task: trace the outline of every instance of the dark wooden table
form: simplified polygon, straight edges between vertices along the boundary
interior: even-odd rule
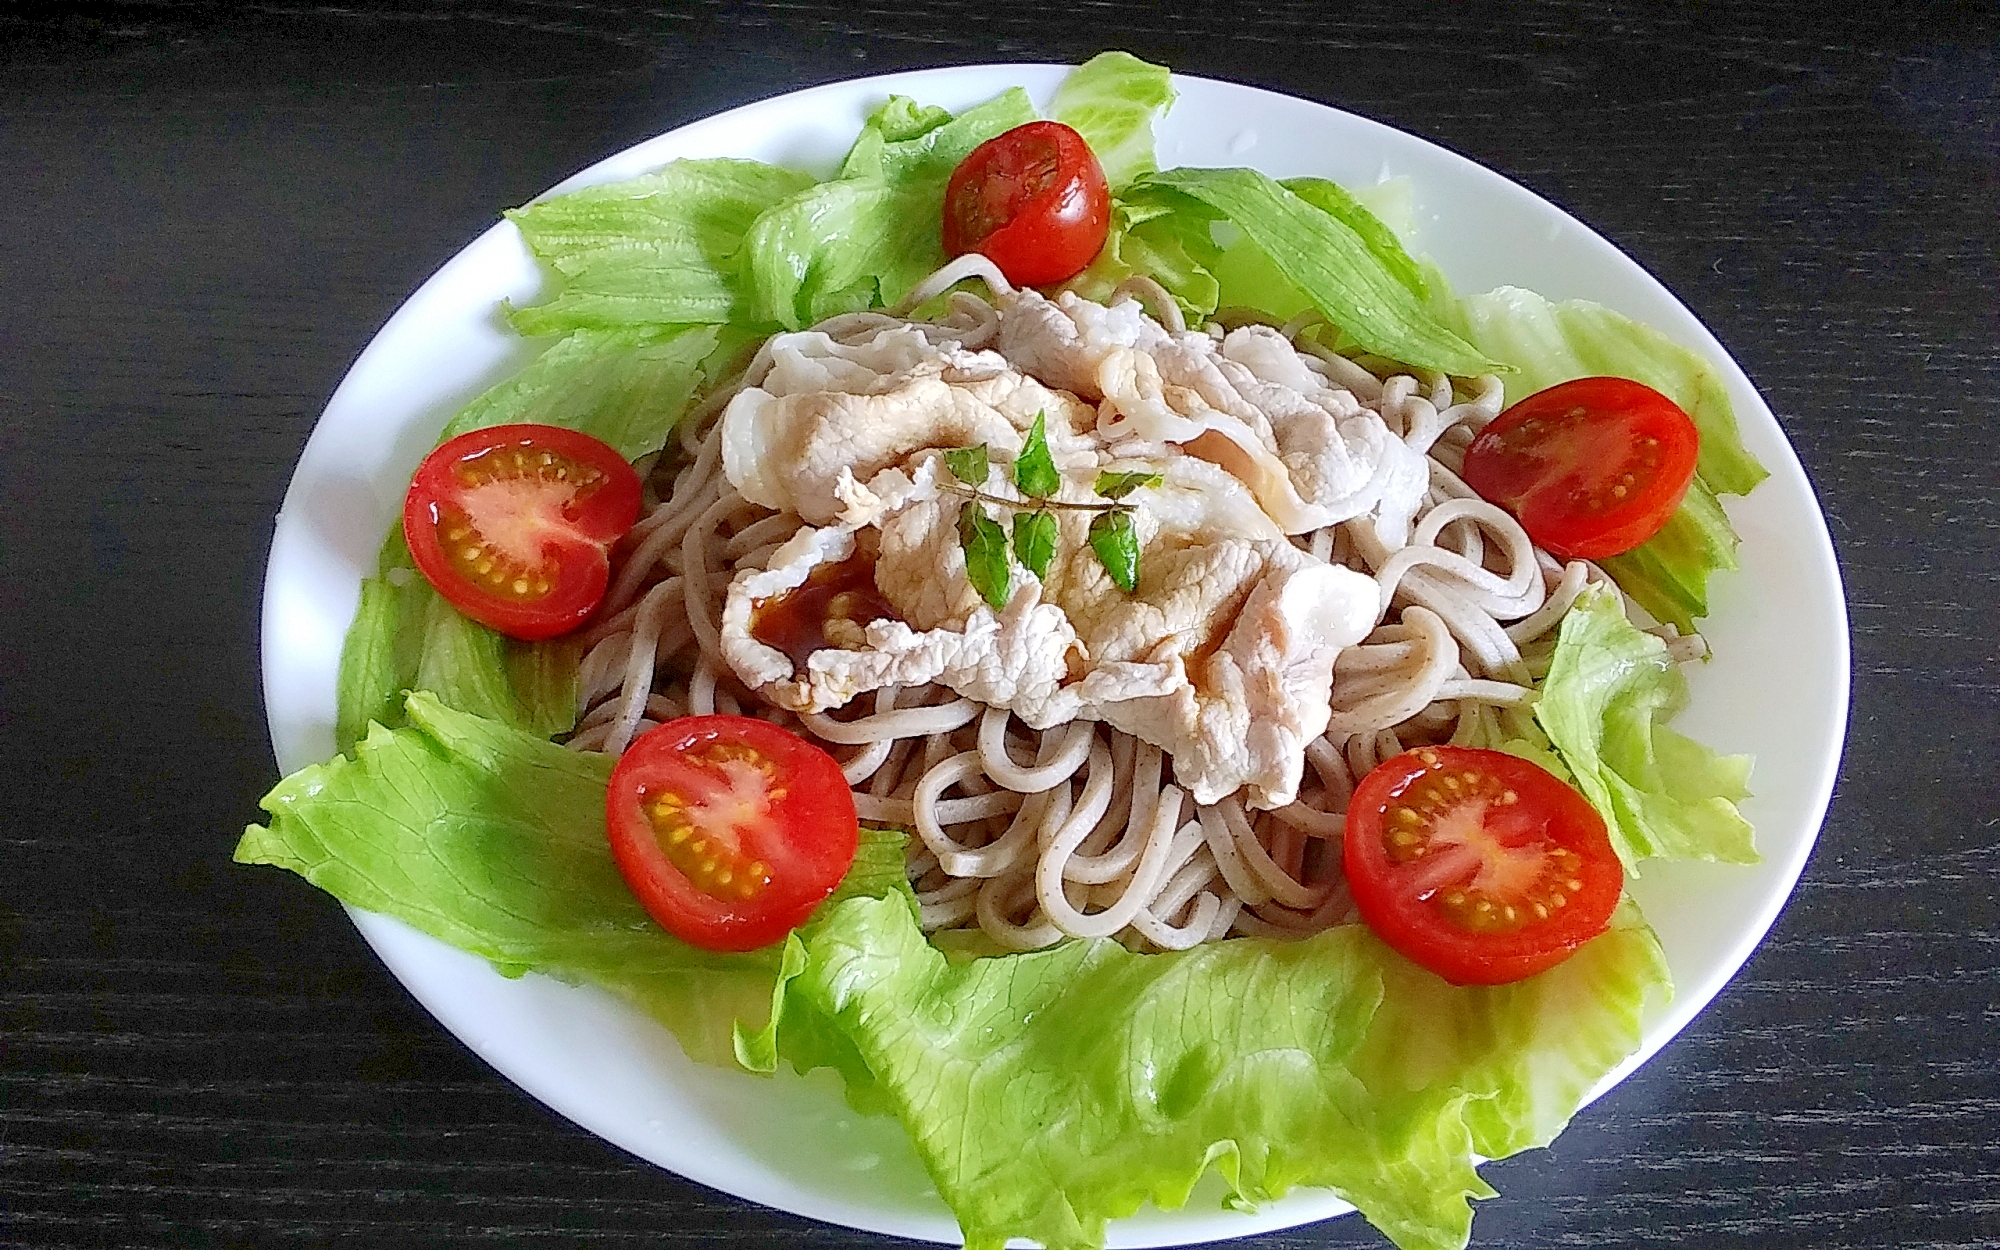
[[[1711,5],[1676,13],[1646,5],[1178,4],[990,5],[973,0],[286,2],[234,6],[164,2],[0,9],[0,947],[0,1243],[21,1247],[399,1245],[866,1245],[878,1239],[754,1207],[641,1164],[542,1109],[438,1028],[379,965],[334,903],[283,874],[232,867],[228,852],[276,772],[263,727],[255,626],[271,522],[296,455],[346,366],[403,297],[496,215],[605,153],[709,112],[817,82],[899,68],[1000,59],[1077,60],[1105,46],[1342,106],[1436,140],[1529,185],[1605,233],[1671,286],[1734,352],[1775,408],[1821,494],[1843,566],[1854,629],[1853,713],[1839,789],[1803,884],[1756,957],[1694,1026],[1545,1150],[1489,1169],[1504,1196],[1480,1207],[1477,1245],[1953,1246],[2000,1243],[2000,797],[2000,353],[1995,326],[2000,244],[2000,22],[1991,6]],[[1254,1240],[1264,1247],[1383,1244],[1350,1218]]]

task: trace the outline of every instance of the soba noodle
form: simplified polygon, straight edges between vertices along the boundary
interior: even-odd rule
[[[1233,934],[1300,937],[1355,918],[1340,866],[1346,807],[1358,777],[1413,743],[1497,744],[1520,733],[1560,621],[1586,584],[1609,582],[1592,564],[1559,561],[1535,548],[1516,520],[1467,488],[1456,473],[1471,437],[1501,409],[1501,385],[1489,377],[1462,397],[1448,379],[1377,375],[1322,345],[1309,318],[1283,331],[1328,383],[1348,389],[1412,449],[1428,454],[1430,487],[1413,518],[1364,516],[1295,537],[1301,549],[1375,577],[1382,604],[1374,632],[1336,658],[1330,725],[1306,750],[1306,777],[1295,802],[1271,812],[1247,808],[1240,794],[1200,807],[1174,782],[1172,761],[1157,747],[1099,723],[1079,721],[1041,732],[940,686],[875,690],[836,714],[795,714],[764,702],[737,681],[720,653],[723,595],[737,571],[760,568],[802,523],[742,499],[721,471],[719,416],[730,397],[769,366],[768,350],[689,413],[653,476],[664,497],[638,522],[596,622],[585,632],[575,749],[618,753],[647,728],[681,715],[723,712],[762,716],[814,739],[840,760],[862,821],[912,832],[908,869],[926,931],[975,927],[1001,949],[1032,950],[1072,937],[1113,937],[1144,948],[1180,949]],[[999,315],[986,300],[958,291],[926,335],[977,349],[995,337]],[[879,312],[838,316],[814,328],[838,338],[865,336],[904,321]],[[1180,313],[1155,283],[1136,282],[1131,290],[1177,331]],[[1698,638],[1670,640],[1678,658],[1700,654]]]

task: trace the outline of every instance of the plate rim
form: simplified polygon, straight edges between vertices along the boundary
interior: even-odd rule
[[[1606,250],[1680,314],[1697,339],[1689,343],[1676,326],[1674,337],[1716,364],[1746,428],[1744,396],[1776,435],[1781,463],[1769,464],[1768,448],[1758,448],[1773,474],[1795,478],[1811,508],[1809,556],[1816,572],[1830,582],[1832,660],[1841,677],[1831,694],[1833,730],[1829,749],[1820,753],[1799,821],[1806,834],[1793,844],[1730,955],[1695,994],[1681,987],[1668,1007],[1648,1019],[1639,1049],[1595,1086],[1577,1112],[1608,1093],[1683,1032],[1748,962],[1791,897],[1823,827],[1846,744],[1852,673],[1844,587],[1823,508],[1788,436],[1742,367],[1702,320],[1636,259],[1565,210],[1526,186],[1434,140],[1334,105],[1245,83],[1177,73],[1172,78],[1181,99],[1190,87],[1256,95],[1273,107],[1317,109],[1383,133],[1396,146],[1414,143],[1469,177],[1492,181],[1577,233],[1579,243]],[[913,1227],[907,1220],[872,1220],[860,1206],[845,1210],[790,1205],[738,1186],[692,1159],[668,1164],[576,1112],[574,1104],[535,1073],[517,1072],[458,1026],[432,984],[415,984],[405,973],[407,942],[445,945],[393,919],[345,907],[352,921],[390,973],[442,1025],[514,1085],[593,1135],[675,1174],[761,1205],[865,1230],[944,1242],[957,1239],[957,1226],[946,1216],[942,1227]],[[450,290],[454,276],[516,231],[503,217],[451,256],[402,302],[355,357],[327,401],[287,485],[266,567],[260,634],[260,658],[268,728],[283,767],[287,736],[269,657],[285,650],[272,644],[277,633],[296,624],[274,600],[273,584],[288,515],[299,515],[305,469],[337,406],[379,349]],[[820,97],[919,92],[925,85],[982,75],[1049,76],[1074,68],[1051,62],[985,62],[831,80],[745,103],[695,119],[608,154],[535,196],[536,200],[611,178],[655,149],[684,145],[705,130],[723,130],[760,110],[805,107]],[[1164,1214],[1166,1224],[1134,1238],[1131,1221],[1112,1221],[1112,1245],[1169,1245],[1273,1231],[1352,1211],[1352,1206],[1323,1190],[1298,1190],[1252,1214],[1195,1212],[1191,1204]],[[1044,103],[1051,84],[1029,90]],[[1214,1227],[1218,1213],[1228,1216],[1227,1230]]]

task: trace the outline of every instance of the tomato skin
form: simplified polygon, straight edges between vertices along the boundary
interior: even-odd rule
[[[1623,872],[1601,817],[1582,795],[1532,762],[1490,749],[1439,746],[1415,748],[1378,765],[1358,786],[1349,806],[1343,856],[1350,889],[1363,919],[1391,948],[1456,985],[1499,984],[1518,980],[1553,967],[1607,928],[1622,892]]]
[[[1102,169],[1083,137],[1071,127],[1052,121],[1036,121],[1010,130],[977,147],[951,174],[944,197],[943,238],[946,254],[955,257],[976,251],[990,258],[1015,285],[1038,286],[1065,281],[1087,267],[1103,246],[1110,225],[1110,194]]]
[[[596,608],[608,585],[610,547],[634,525],[640,508],[642,486],[635,472],[615,449],[587,435],[555,426],[516,424],[479,429],[443,442],[420,464],[405,498],[402,529],[414,564],[435,589],[460,612],[511,637],[530,641],[558,636],[579,627]]]
[[[1600,559],[1630,550],[1658,533],[1678,508],[1693,479],[1700,440],[1692,419],[1672,399],[1641,383],[1617,377],[1591,377],[1566,382],[1528,396],[1506,410],[1475,437],[1467,451],[1461,477],[1475,492],[1515,514],[1536,544],[1564,559]]]
[[[612,771],[606,798],[607,831],[613,856],[629,887],[655,921],[686,943],[714,951],[746,951],[769,945],[799,926],[844,878],[857,852],[858,826],[850,788],[833,757],[797,735],[757,718],[725,715],[684,717],[653,728],[632,743]]]

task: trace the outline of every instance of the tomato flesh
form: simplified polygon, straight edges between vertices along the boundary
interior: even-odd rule
[[[754,717],[714,715],[683,718],[656,727],[632,743],[612,771],[606,801],[607,829],[613,856],[630,889],[657,923],[689,944],[716,951],[744,951],[769,945],[799,926],[845,877],[857,850],[858,825],[850,789],[834,758],[797,735]]]
[[[1385,761],[1363,779],[1349,806],[1343,853],[1349,884],[1362,918],[1391,948],[1455,984],[1497,984],[1518,980],[1559,964],[1579,946],[1606,930],[1623,888],[1622,870],[1601,817],[1581,795],[1544,769],[1519,757],[1484,749],[1439,746],[1418,748]]]
[[[1572,380],[1530,395],[1505,411],[1476,436],[1466,452],[1462,477],[1475,492],[1515,514],[1536,544],[1564,559],[1599,559],[1631,550],[1657,533],[1677,510],[1694,476],[1700,441],[1692,419],[1667,396],[1638,382],[1613,376]]]
[[[422,462],[405,497],[403,531],[415,565],[436,590],[460,612],[514,638],[533,640],[557,636],[581,626],[600,602],[608,584],[610,547],[635,524],[642,490],[636,473],[617,451],[593,437],[558,427],[518,423],[477,430],[444,442]]]
[[[1014,128],[979,146],[960,163],[949,179],[944,199],[943,238],[946,253],[955,257],[976,251],[990,258],[1015,285],[1036,286],[1064,281],[1087,267],[1103,246],[1110,224],[1110,194],[1102,169],[1082,136],[1072,128],[1053,121],[1038,121]]]

